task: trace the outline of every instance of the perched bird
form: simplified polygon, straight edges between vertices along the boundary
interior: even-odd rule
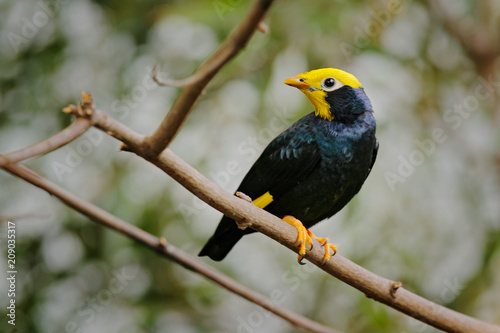
[[[370,172],[376,158],[378,147],[378,141],[375,136],[376,125],[371,104],[360,82],[351,74],[335,68],[324,68],[310,71],[288,79],[283,82],[302,91],[314,106],[315,111],[303,117],[273,140],[266,148],[244,178],[237,191],[245,194],[252,198],[255,205],[277,216],[295,227],[298,232],[297,240],[300,245],[299,264],[306,252],[306,245],[312,245],[311,237],[317,240],[325,247],[324,263],[331,258],[330,248],[335,254],[337,247],[328,243],[328,239],[316,237],[307,228],[337,213],[357,194]],[[255,232],[249,228],[240,230],[234,220],[224,215],[214,234],[200,252],[198,256],[207,256],[216,261],[222,260],[243,235]]]

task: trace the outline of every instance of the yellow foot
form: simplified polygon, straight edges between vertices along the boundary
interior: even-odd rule
[[[337,248],[335,245],[328,243],[328,238],[323,238],[315,236],[310,230],[307,230],[309,236],[317,241],[323,246],[325,250],[325,254],[323,260],[323,265],[328,261],[329,261],[332,256],[332,254],[330,254],[330,248],[333,252],[333,256],[337,252]]]
[[[303,265],[304,263],[302,261],[303,257],[306,253],[306,245],[312,246],[312,240],[309,233],[311,233],[303,225],[301,221],[290,215],[283,216],[283,220],[297,229],[298,234],[297,241],[300,246],[298,260],[299,264]]]

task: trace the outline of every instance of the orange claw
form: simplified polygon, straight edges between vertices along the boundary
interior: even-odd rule
[[[309,235],[309,231],[303,225],[301,221],[290,215],[283,216],[283,220],[297,229],[298,234],[297,241],[300,246],[298,260],[299,264],[303,265],[302,261],[303,257],[306,253],[306,245],[312,246],[312,240]]]
[[[324,247],[325,251],[325,253],[323,261],[323,265],[328,261],[329,261],[332,256],[332,254],[330,254],[330,248],[333,252],[334,256],[337,251],[337,247],[333,244],[328,243],[328,238],[323,238],[315,236],[310,230],[307,230],[309,236],[317,241]]]

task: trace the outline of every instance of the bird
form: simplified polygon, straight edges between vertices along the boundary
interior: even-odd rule
[[[338,251],[335,245],[328,243],[328,238],[317,237],[308,229],[315,224],[336,214],[358,193],[373,167],[379,147],[378,140],[375,135],[376,124],[371,103],[358,79],[354,75],[336,68],[323,68],[306,72],[284,80],[285,84],[297,88],[304,93],[314,107],[314,111],[304,116],[270,142],[245,176],[235,194],[242,193],[251,198],[254,205],[269,212],[295,227],[298,233],[297,240],[299,251],[298,261],[301,265],[308,246],[312,246],[312,239],[316,239],[324,248],[323,265]],[[221,261],[244,235],[254,232],[250,227],[241,231],[233,219],[224,215],[214,232],[200,252],[198,256],[206,256],[216,261]]]

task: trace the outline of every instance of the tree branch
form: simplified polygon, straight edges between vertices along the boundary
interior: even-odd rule
[[[257,28],[260,22],[274,0],[256,0],[246,16],[236,30],[231,34],[211,57],[204,63],[200,67],[194,74],[186,79],[177,82],[177,86],[187,84],[167,115],[154,133],[150,136],[146,137],[145,143],[148,149],[145,153],[149,156],[153,156],[157,155],[168,146],[178,132],[195,103],[206,86],[220,69],[243,49]]]
[[[168,79],[159,77],[159,71],[160,67],[157,63],[151,71],[151,75],[153,79],[159,86],[166,87],[175,87],[180,88],[194,83],[201,78],[203,74],[198,71],[188,77],[181,79]]]
[[[322,333],[341,333],[291,311],[276,304],[262,295],[243,285],[189,255],[172,245],[167,243],[164,238],[158,238],[135,226],[124,221],[104,210],[78,197],[72,193],[56,185],[24,166],[14,163],[1,166],[12,174],[34,185],[59,198],[62,202],[104,226],[114,230],[142,244],[150,249],[190,270],[211,280],[228,290],[256,304],[289,322],[293,325],[311,332]]]
[[[15,163],[37,156],[43,155],[59,148],[74,140],[81,135],[92,126],[90,120],[85,118],[79,117],[70,126],[53,136],[47,139],[29,146],[10,153],[6,155],[0,155],[0,168],[9,163]]]
[[[469,332],[487,333],[500,332],[500,327],[479,320],[457,312],[432,302],[401,287],[400,283],[389,280],[379,276],[348,260],[337,253],[334,258],[322,266],[323,249],[317,242],[313,249],[307,253],[305,258],[326,272],[366,294],[366,296],[374,299],[408,315],[437,328],[450,332]],[[295,229],[275,216],[261,209],[248,202],[228,193],[213,183],[177,156],[169,149],[164,150],[159,156],[150,156],[139,149],[132,148],[133,152],[156,165],[187,189],[211,206],[237,221],[240,227],[249,227],[266,235],[292,250],[298,253],[298,247],[295,243],[297,235]],[[132,130],[103,115],[97,109],[92,118],[94,124],[105,131],[109,128],[116,138],[123,141],[128,147],[138,147],[137,143],[127,140],[138,136]]]

